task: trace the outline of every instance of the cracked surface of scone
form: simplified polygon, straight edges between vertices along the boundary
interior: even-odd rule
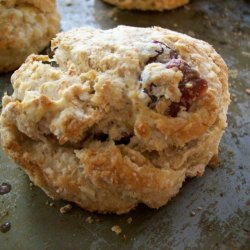
[[[39,52],[44,49],[59,30],[59,15],[56,9],[56,1],[54,0],[0,0],[0,53],[0,72],[6,72],[14,70],[21,65],[30,54]]]
[[[217,158],[219,142],[226,126],[226,115],[229,103],[227,68],[223,60],[208,43],[163,28],[139,28],[120,26],[114,29],[106,30],[83,28],[59,34],[52,42],[51,57],[31,55],[12,77],[14,92],[11,96],[5,95],[3,99],[3,109],[1,117],[1,143],[6,153],[24,168],[32,181],[54,199],[64,199],[75,202],[87,210],[105,213],[125,213],[136,207],[138,203],[143,203],[152,208],[159,208],[178,193],[186,177],[201,176],[209,162]]]
[[[115,5],[120,8],[123,9],[128,9],[147,10],[159,10],[157,11],[169,10],[177,8],[186,4],[190,1],[188,0],[102,0],[104,1],[111,4]]]

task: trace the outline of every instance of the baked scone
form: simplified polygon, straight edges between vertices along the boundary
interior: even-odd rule
[[[44,49],[59,30],[59,15],[56,9],[56,1],[54,0],[0,0],[0,72],[7,72],[15,69],[22,64],[29,55],[33,53],[37,53]]]
[[[122,9],[126,9],[131,10],[129,9],[146,10],[156,10],[158,11],[169,10],[177,8],[186,4],[190,1],[188,0],[102,0],[104,1],[111,4],[115,5],[120,8]]]
[[[69,200],[90,211],[121,213],[125,213],[136,207],[138,203],[144,203],[152,208],[158,208],[166,204],[169,199],[177,194],[186,177],[202,176],[207,163],[217,158],[219,142],[226,126],[226,115],[229,103],[227,68],[223,60],[208,43],[160,27],[148,28],[139,28],[120,26],[109,30],[102,30],[87,28],[77,29],[58,35],[52,42],[52,56],[33,55],[12,75],[13,95],[3,97],[3,109],[1,117],[1,142],[6,153],[23,167],[33,182],[40,187],[52,198]]]

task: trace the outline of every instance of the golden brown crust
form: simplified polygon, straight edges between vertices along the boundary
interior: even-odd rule
[[[138,203],[144,203],[153,208],[159,208],[178,192],[186,177],[201,176],[207,164],[218,155],[218,148],[221,137],[226,126],[226,114],[229,103],[227,68],[223,60],[209,44],[175,32],[159,28],[146,29],[121,26],[115,29],[105,31],[93,29],[79,29],[59,34],[52,44],[55,54],[52,59],[45,56],[30,56],[18,71],[11,77],[14,90],[13,96],[4,96],[3,101],[3,112],[1,116],[1,137],[2,145],[7,154],[23,167],[34,183],[42,188],[50,196],[56,199],[61,198],[74,202],[90,211],[124,213],[136,207]],[[175,117],[163,111],[170,102],[178,102],[182,94],[179,89],[179,84],[185,74],[178,69],[167,68],[168,62],[174,60],[167,56],[174,53],[199,73],[200,79],[205,79],[207,88],[203,95],[192,103],[189,109],[181,109]],[[160,107],[150,106],[146,89],[153,83],[154,96],[160,95],[165,101]],[[159,60],[150,61],[155,52],[160,50],[163,43],[165,47]]]
[[[190,1],[188,0],[102,0],[104,1],[111,4],[115,5],[120,8],[123,9],[129,9],[148,10],[156,10],[160,11],[165,10],[169,10],[177,8],[186,4]]]
[[[43,11],[44,12],[53,12],[53,11],[56,7],[56,0],[1,0],[0,3],[2,5],[10,8],[11,7],[16,7],[22,5],[30,5],[35,7]]]
[[[148,162],[144,159],[146,161],[143,169],[138,167],[129,160],[126,155],[122,155],[122,150],[110,144],[104,147],[83,150],[79,150],[75,155],[79,160],[79,165],[84,167],[75,166],[77,160],[72,158],[73,152],[70,150],[56,149],[51,143],[43,144],[33,142],[14,128],[6,127],[2,131],[3,148],[8,154],[8,155],[24,168],[26,172],[34,183],[39,186],[53,199],[62,198],[78,203],[82,207],[90,211],[98,211],[102,213],[125,213],[136,207],[139,201],[144,203],[153,208],[158,208],[177,193],[183,182],[185,177],[184,170],[175,171],[171,170],[161,170],[147,165]],[[53,148],[55,155],[60,153],[60,157],[64,158],[63,154],[67,154],[67,159],[73,166],[65,165],[65,162],[60,163],[60,158],[52,157],[50,150]],[[45,155],[51,158],[49,162],[44,159]],[[62,193],[59,188],[64,188]],[[113,156],[111,160],[110,156],[110,152]],[[51,172],[45,170],[51,168]],[[53,177],[53,182],[50,181]]]
[[[59,16],[56,9],[55,0],[38,1],[32,0],[27,1],[17,0],[12,0],[8,1],[0,1],[0,30],[1,34],[5,34],[0,38],[0,72],[7,72],[15,69],[23,63],[28,55],[39,52],[47,46],[52,38],[59,30]]]

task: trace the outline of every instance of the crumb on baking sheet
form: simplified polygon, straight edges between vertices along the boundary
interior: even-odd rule
[[[131,224],[133,219],[131,218],[133,217],[129,217],[127,220],[127,223],[130,224]]]
[[[125,241],[128,240],[128,236],[124,234],[123,237],[123,238]]]
[[[228,71],[230,77],[234,79],[236,79],[238,75],[238,70],[234,69],[230,69],[229,72]]]
[[[190,214],[192,217],[196,215],[196,214],[193,210]]]
[[[248,88],[245,90],[248,95],[250,95],[250,89]]]
[[[72,205],[70,204],[68,204],[60,208],[60,213],[63,214],[69,213],[72,209]]]
[[[115,225],[110,229],[118,235],[122,233],[122,229],[119,227],[121,226]]]
[[[90,216],[86,218],[86,222],[90,224],[92,224],[94,220],[92,220],[94,219]]]
[[[250,53],[245,51],[242,51],[242,55],[249,57],[250,57]]]
[[[195,36],[195,33],[191,30],[190,30],[186,33],[189,33],[187,34],[193,37]]]
[[[237,96],[236,94],[232,93],[231,94],[231,99],[233,102],[237,102],[238,101]]]
[[[54,207],[55,205],[53,202],[47,201],[45,203],[47,206]]]

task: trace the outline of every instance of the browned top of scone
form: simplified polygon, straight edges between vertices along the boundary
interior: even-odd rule
[[[224,106],[228,104],[227,77],[227,69],[225,64],[211,46],[206,43],[178,33],[158,28],[146,29],[121,26],[115,29],[103,31],[92,29],[80,29],[61,34],[52,42],[55,55],[52,59],[42,56],[31,56],[23,66],[12,77],[14,92],[11,103],[18,103],[19,112],[25,112],[25,122],[29,127],[29,136],[33,138],[40,138],[49,133],[54,134],[62,144],[69,142],[80,142],[90,133],[105,133],[110,140],[119,141],[125,135],[129,136],[133,135],[136,140],[150,150],[158,149],[166,144],[182,145],[201,136],[214,124],[220,114],[224,112]],[[34,105],[40,108],[27,112]],[[19,122],[20,130],[23,122]]]

